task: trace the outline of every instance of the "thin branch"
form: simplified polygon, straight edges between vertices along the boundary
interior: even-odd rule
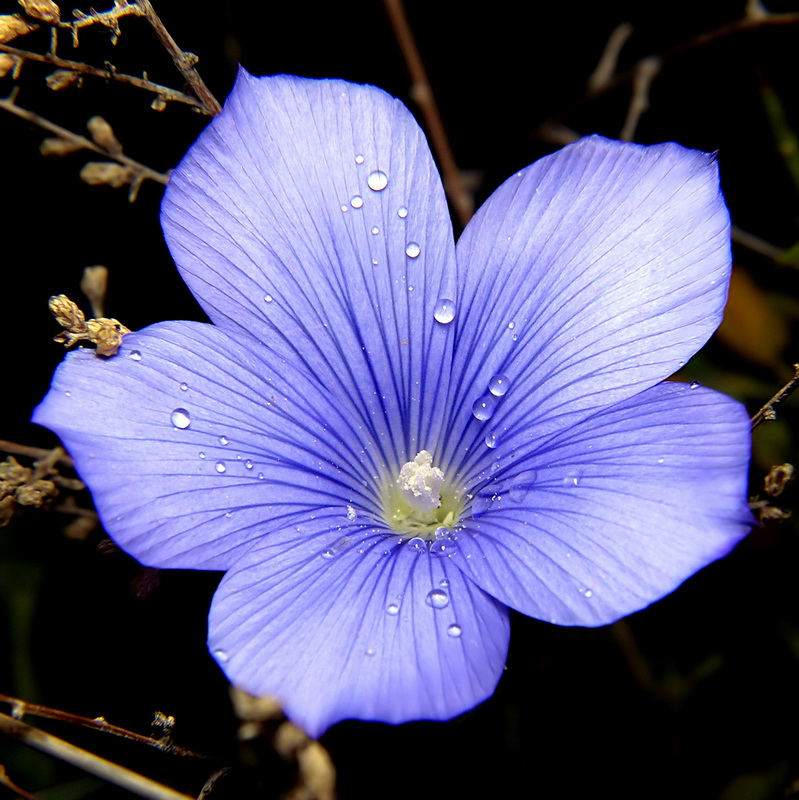
[[[650,107],[649,92],[653,81],[660,71],[661,67],[661,60],[655,56],[639,61],[636,67],[636,73],[633,83],[633,91],[624,125],[620,134],[620,140],[630,141],[634,139],[636,129],[641,117]]]
[[[460,171],[457,165],[438,110],[427,74],[403,8],[402,0],[383,0],[412,81],[410,92],[411,96],[421,109],[430,135],[430,140],[442,170],[444,186],[460,223],[465,226],[473,214],[474,204],[472,195],[466,188]]]
[[[790,12],[786,13],[767,13],[763,15],[751,15],[700,34],[693,38],[659,54],[651,54],[637,63],[630,69],[608,80],[601,86],[594,89],[588,89],[581,98],[547,119],[541,124],[558,122],[586,103],[601,97],[619,87],[634,82],[641,62],[653,57],[664,63],[668,60],[685,52],[707,45],[736,34],[765,27],[799,24],[799,12]]]
[[[11,780],[4,766],[0,763],[0,785],[4,786],[17,794],[23,800],[38,800],[35,796],[20,787]]]
[[[602,89],[608,81],[612,79],[616,72],[618,62],[618,58],[623,47],[633,32],[631,23],[625,22],[617,26],[610,35],[597,65],[587,82],[587,88],[591,95]]]
[[[143,180],[148,179],[164,185],[168,183],[169,175],[157,172],[120,152],[113,152],[100,147],[90,140],[61,127],[38,115],[17,105],[14,101],[15,92],[8,98],[0,99],[0,109],[5,110],[54,134],[58,137],[76,145],[76,149],[86,149],[99,154],[106,158],[117,162],[129,168],[135,177],[131,180],[130,200],[134,199],[139,186]]]
[[[751,419],[751,430],[753,430],[764,421],[776,419],[776,412],[774,407],[788,398],[799,385],[799,364],[793,364],[794,375]]]
[[[0,702],[11,705],[13,718],[20,719],[26,715],[58,720],[111,734],[128,740],[147,745],[172,754],[206,760],[207,756],[171,743],[165,746],[162,740],[140,734],[109,723],[103,717],[91,718],[84,717],[49,707],[27,702],[14,697],[0,694]]]
[[[744,230],[737,226],[733,225],[731,231],[731,235],[733,242],[756,253],[779,263],[784,255],[785,250],[755,235]]]
[[[82,62],[73,61],[61,58],[51,53],[42,54],[19,49],[0,43],[0,52],[7,53],[21,59],[45,63],[84,75],[88,75],[133,86],[155,94],[165,101],[178,102],[189,105],[205,113],[205,109],[201,102],[193,96],[153,82],[147,79],[125,74],[112,69],[98,68]]]
[[[0,732],[5,734],[27,745],[80,768],[106,781],[126,789],[140,796],[152,800],[194,800],[191,797],[150,779],[142,775],[73,745],[59,738],[4,714],[0,714]]]
[[[214,116],[220,113],[222,109],[220,104],[205,84],[195,67],[198,60],[196,56],[180,49],[161,21],[154,9],[150,0],[133,0],[153,28],[156,35],[164,47],[200,102],[206,114]]]
[[[5,440],[0,440],[0,451],[35,459],[44,459],[51,455],[52,450],[24,445]],[[68,467],[73,467],[74,463],[71,457],[64,453],[58,457],[58,461]],[[5,697],[0,694],[0,702]]]

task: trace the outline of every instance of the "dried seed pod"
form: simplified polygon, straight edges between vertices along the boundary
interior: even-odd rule
[[[62,295],[52,296],[49,301],[49,308],[58,323],[67,330],[78,333],[83,333],[88,332],[88,328],[86,324],[84,315],[78,306],[65,295],[61,294]]]
[[[40,145],[40,152],[43,156],[52,157],[60,157],[77,151],[82,149],[82,145],[78,142],[60,138],[50,137],[43,140]]]
[[[160,112],[166,109],[167,103],[166,99],[162,96],[158,95],[151,103],[151,107],[152,109]]]
[[[20,36],[35,30],[40,26],[25,19],[19,14],[8,14],[6,15],[0,15],[0,43],[6,43]]]
[[[115,319],[103,318],[89,320],[87,324],[89,331],[89,340],[96,344],[96,353],[105,357],[116,355],[124,336],[131,332]]]
[[[118,188],[129,183],[133,177],[133,170],[116,163],[106,162],[88,162],[83,168],[80,173],[80,178],[85,182],[91,185],[108,185],[114,188]]]
[[[22,8],[26,15],[46,23],[54,25],[60,21],[60,10],[57,4],[51,0],[18,0],[19,4]]]
[[[18,488],[15,494],[15,498],[20,505],[40,507],[47,499],[58,496],[58,489],[52,481],[46,480],[37,480]]]
[[[122,151],[122,145],[116,137],[110,124],[102,116],[94,116],[87,121],[87,128],[94,142],[101,147],[110,153],[119,155]]]
[[[58,70],[47,76],[46,83],[49,88],[54,91],[59,91],[74,85],[80,81],[81,76],[78,72],[70,70]]]
[[[778,496],[783,492],[786,486],[794,478],[794,467],[789,462],[781,465],[773,466],[765,478],[764,487],[767,494],[771,496]]]

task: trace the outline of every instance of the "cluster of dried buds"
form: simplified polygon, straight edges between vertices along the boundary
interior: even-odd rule
[[[109,357],[116,354],[124,336],[131,332],[117,320],[104,317],[86,320],[84,314],[77,305],[64,294],[50,297],[49,307],[56,320],[64,329],[61,333],[54,337],[54,341],[64,344],[68,347],[79,341],[87,341],[96,345],[96,351],[98,355]]]
[[[60,22],[60,10],[57,4],[51,0],[18,0],[24,13],[8,14],[0,15],[0,43],[7,43],[21,36],[29,33],[39,28],[39,21],[53,26]],[[0,53],[0,77],[16,71],[21,64],[21,59],[17,56],[6,53]]]

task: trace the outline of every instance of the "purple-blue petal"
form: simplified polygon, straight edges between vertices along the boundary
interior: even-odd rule
[[[182,275],[214,323],[235,335],[244,330],[308,370],[335,392],[355,398],[365,430],[388,444],[399,465],[436,437],[443,418],[436,410],[441,398],[439,383],[447,387],[452,335],[449,326],[434,321],[438,299],[455,297],[455,258],[451,224],[441,183],[422,132],[404,105],[379,89],[333,80],[312,80],[286,76],[254,78],[242,70],[222,113],[207,128],[172,175],[161,210],[165,236]]]
[[[418,719],[448,719],[473,707],[492,694],[504,667],[509,635],[508,610],[465,577],[448,559],[434,556],[422,543],[417,547],[358,520],[341,522],[335,514],[320,513],[253,548],[222,580],[212,604],[209,625],[209,649],[234,684],[256,695],[275,695],[282,703],[288,716],[314,737],[339,720],[354,718],[397,723]]]
[[[746,502],[747,472],[750,442],[748,417],[744,408],[725,396],[700,387],[666,382],[592,416],[552,440],[524,459],[516,462],[513,450],[496,449],[500,478],[488,483],[472,501],[471,515],[457,541],[458,553],[451,560],[490,594],[527,615],[563,625],[598,625],[612,622],[661,598],[706,564],[727,554],[747,533],[753,521]]]
[[[343,521],[349,506],[376,514],[380,506],[374,474],[379,471],[380,447],[365,437],[346,398],[338,398],[264,346],[244,335],[233,336],[209,324],[171,321],[126,336],[118,355],[106,359],[87,349],[71,352],[57,371],[50,392],[36,410],[33,420],[57,432],[74,459],[79,473],[89,486],[105,528],[120,546],[147,565],[226,570],[243,551],[294,516],[335,504]]]
[[[601,408],[620,401],[668,377],[694,354],[719,324],[726,297],[730,264],[729,217],[720,192],[715,157],[670,143],[648,147],[593,137],[581,140],[517,173],[498,189],[473,218],[457,245],[460,279],[452,382],[458,392],[450,412],[447,447],[448,462],[467,479],[487,450],[481,444],[492,433],[528,448]],[[471,406],[483,397],[494,408],[490,421],[475,421]],[[492,378],[503,376],[505,393],[498,398],[491,395]]]

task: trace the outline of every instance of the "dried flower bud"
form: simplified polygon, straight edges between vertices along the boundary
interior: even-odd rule
[[[78,333],[83,333],[88,331],[84,315],[78,306],[65,295],[61,294],[62,295],[52,296],[49,301],[49,308],[58,323],[67,330]]]
[[[6,43],[20,36],[35,30],[40,26],[25,19],[19,14],[11,14],[9,15],[0,15],[0,43]]]
[[[51,137],[43,140],[40,146],[40,153],[45,156],[50,157],[60,157],[77,151],[83,148],[80,143],[60,138]]]
[[[311,740],[300,728],[290,722],[286,721],[280,725],[275,734],[273,744],[277,753],[287,760],[296,758],[299,751],[308,746]]]
[[[107,290],[108,276],[108,270],[104,265],[85,267],[80,284],[80,289],[89,300],[92,307],[92,312],[95,317],[100,317],[104,316],[104,303]]]
[[[86,540],[91,533],[95,530],[98,524],[98,520],[94,517],[82,516],[78,516],[68,524],[64,530],[65,536],[69,539],[81,541]]]
[[[30,469],[19,464],[13,456],[8,456],[6,460],[0,464],[0,480],[4,485],[5,490],[22,485],[30,479],[31,473]]]
[[[58,491],[54,483],[48,480],[37,480],[18,488],[15,494],[15,498],[20,505],[40,507],[47,499],[57,496]]]
[[[103,318],[89,320],[87,324],[89,331],[89,340],[96,344],[96,353],[103,356],[112,356],[116,354],[124,336],[131,332],[115,319]]]
[[[158,96],[152,101],[151,106],[152,109],[160,112],[166,109],[167,104],[166,99],[162,96]]]
[[[271,696],[257,697],[231,686],[230,695],[234,712],[239,719],[245,721],[266,721],[279,718],[284,715],[277,699]]]
[[[13,495],[3,496],[0,500],[0,527],[3,527],[7,525],[11,522],[17,511],[17,505]]]
[[[57,24],[60,20],[60,10],[57,4],[51,0],[18,0],[19,4],[27,15],[31,17],[52,25]]]
[[[87,127],[94,142],[101,147],[110,153],[114,154],[118,154],[122,152],[122,146],[116,137],[110,124],[102,116],[94,116],[87,121]]]
[[[790,511],[774,506],[763,506],[759,511],[759,519],[761,523],[768,520],[783,520],[788,518],[792,515]]]
[[[62,90],[78,83],[81,78],[80,73],[72,70],[58,70],[47,76],[46,81],[47,87],[54,91]]]
[[[794,468],[792,464],[787,463],[777,466],[773,466],[765,477],[764,486],[766,493],[771,496],[778,496],[783,492],[788,482],[792,481],[794,474]]]
[[[91,185],[108,185],[114,188],[118,188],[129,183],[133,177],[133,170],[116,163],[108,162],[88,162],[83,168],[80,173],[80,178],[85,182]]]
[[[308,791],[309,796],[318,800],[335,800],[336,769],[328,752],[319,742],[313,741],[298,753],[299,778],[302,784]]]
[[[0,53],[0,77],[4,77],[13,72],[21,61],[18,57],[4,53]]]

